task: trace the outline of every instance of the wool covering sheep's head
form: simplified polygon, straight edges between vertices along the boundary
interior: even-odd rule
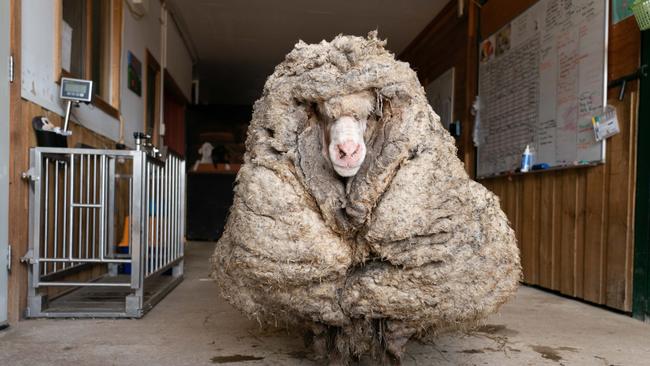
[[[500,307],[516,289],[520,275],[519,254],[513,232],[496,196],[468,177],[456,154],[455,144],[427,102],[424,91],[412,69],[384,49],[384,43],[372,32],[367,38],[343,36],[316,44],[298,43],[267,80],[262,96],[255,104],[246,144],[245,162],[238,174],[233,205],[223,234],[213,256],[214,276],[224,297],[245,314],[267,324],[301,327],[312,332],[314,350],[323,354],[349,356],[387,352],[398,359],[407,340],[474,324]]]

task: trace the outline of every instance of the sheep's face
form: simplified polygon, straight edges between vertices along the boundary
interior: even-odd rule
[[[350,177],[356,175],[364,161],[366,154],[366,145],[364,139],[364,134],[366,130],[369,116],[374,109],[374,95],[368,91],[354,94],[336,97],[319,104],[319,110],[326,121],[324,128],[323,152],[330,161],[335,172],[342,177]]]
[[[328,156],[333,168],[340,176],[347,177],[354,176],[358,171],[365,158],[366,150],[365,143],[363,137],[366,128],[367,120],[355,118],[354,116],[342,116],[329,125],[329,133],[331,140],[328,145]]]

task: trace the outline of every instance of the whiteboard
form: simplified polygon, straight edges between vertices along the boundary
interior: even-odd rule
[[[436,78],[435,80],[428,84],[425,90],[429,103],[435,112],[440,115],[440,120],[444,127],[448,130],[450,125],[453,121],[454,95],[454,69],[453,67],[448,70]]]
[[[535,164],[546,163],[552,168],[576,166],[604,162],[605,143],[596,141],[590,119],[602,111],[606,103],[607,31],[608,9],[606,0],[541,0],[482,42],[479,47],[479,90],[480,106],[475,139],[477,146],[477,177],[484,177],[498,175],[513,171],[520,166],[521,156],[527,144],[533,147]]]

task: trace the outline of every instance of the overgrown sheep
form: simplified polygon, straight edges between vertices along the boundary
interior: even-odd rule
[[[240,311],[266,325],[303,328],[311,334],[315,354],[343,363],[366,354],[400,360],[408,339],[426,337],[444,331],[470,327],[498,309],[516,290],[521,273],[516,239],[496,196],[469,178],[457,156],[454,142],[429,105],[422,87],[407,63],[396,61],[372,31],[367,38],[340,35],[330,42],[308,45],[300,41],[266,81],[262,97],[256,102],[246,144],[245,161],[237,177],[234,202],[224,231],[212,258],[215,278],[223,296]]]

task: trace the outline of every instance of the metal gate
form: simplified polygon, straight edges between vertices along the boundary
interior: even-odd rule
[[[181,281],[183,269],[184,214],[185,206],[185,161],[171,153],[164,161],[153,157],[145,151],[50,148],[39,147],[30,150],[30,170],[24,175],[31,180],[30,203],[30,234],[29,253],[23,258],[30,263],[28,317],[139,317]]]

